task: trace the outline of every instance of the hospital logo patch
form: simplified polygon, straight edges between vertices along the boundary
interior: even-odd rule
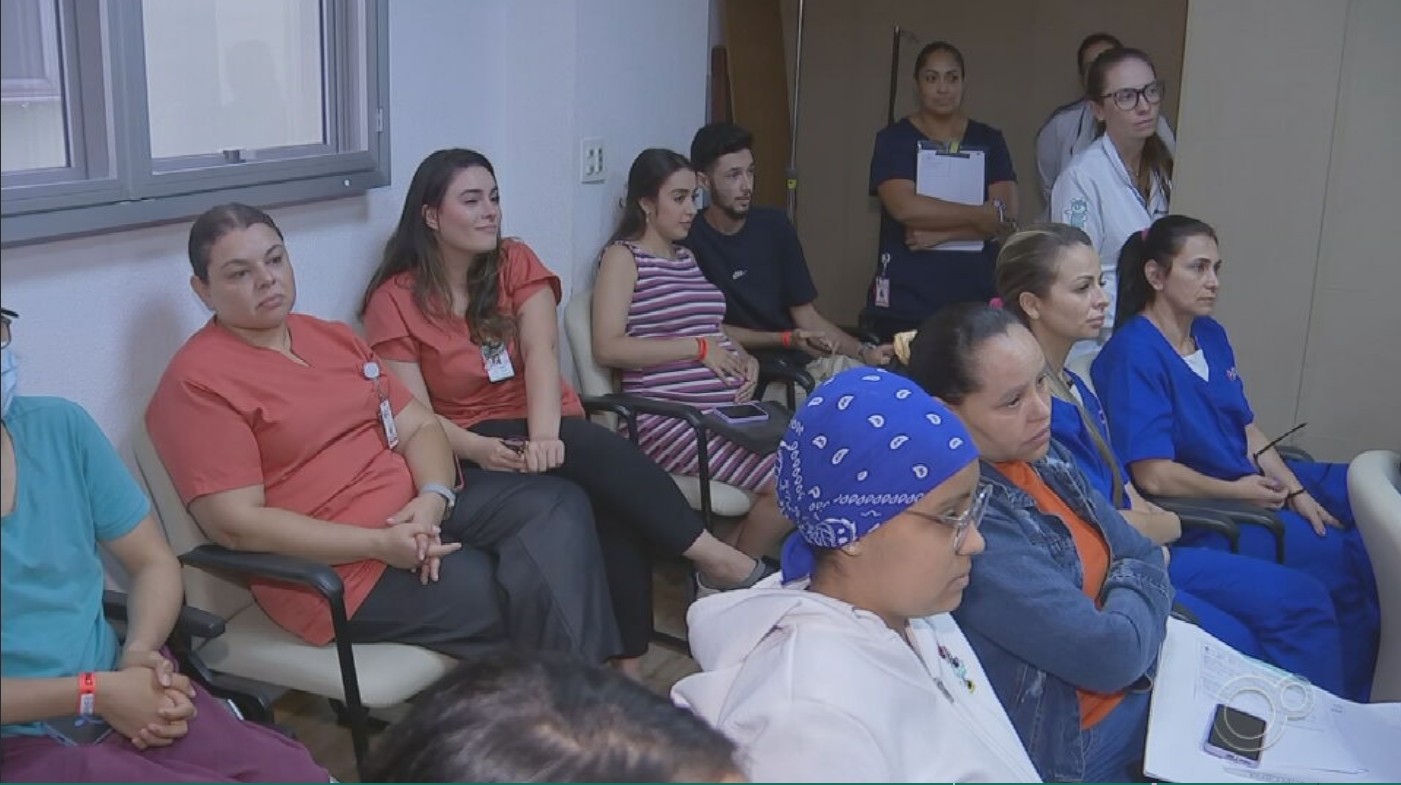
[[[1227,379],[1233,382],[1239,381],[1239,375],[1236,367],[1233,366],[1227,369],[1226,374]]]
[[[1082,228],[1088,223],[1088,203],[1086,199],[1082,197],[1077,197],[1072,199],[1067,209],[1063,211],[1064,218],[1066,223],[1077,228]]]

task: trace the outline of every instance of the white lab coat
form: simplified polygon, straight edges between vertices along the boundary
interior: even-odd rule
[[[1155,176],[1150,199],[1145,201],[1130,177],[1112,141],[1105,134],[1075,157],[1058,178],[1052,191],[1050,220],[1078,227],[1085,231],[1099,255],[1109,303],[1105,325],[1097,342],[1082,341],[1072,349],[1071,358],[1095,351],[1110,335],[1116,311],[1119,252],[1130,235],[1147,228],[1157,219],[1168,214],[1168,199],[1162,182]]]
[[[1040,782],[1037,774],[969,644],[950,615],[942,614],[910,622],[914,649],[873,614],[794,584],[782,588],[776,574],[752,589],[717,594],[695,603],[687,616],[692,650],[704,671],[681,680],[673,689],[673,699],[713,724],[741,747],[741,766],[752,781]],[[963,663],[972,691],[938,650],[941,645]]]
[[[1046,209],[1041,218],[1053,220],[1049,211],[1054,183],[1072,159],[1095,141],[1098,130],[1096,121],[1088,100],[1084,99],[1058,108],[1043,125],[1036,138],[1037,164],[1039,181]],[[1165,116],[1160,115],[1156,134],[1162,139],[1170,153],[1175,154],[1175,136]]]

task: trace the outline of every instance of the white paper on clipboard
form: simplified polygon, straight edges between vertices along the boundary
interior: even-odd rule
[[[949,153],[921,144],[917,154],[916,192],[920,195],[968,205],[982,205],[985,200],[985,156],[982,150],[963,150],[956,153]],[[982,252],[984,245],[983,241],[959,240],[940,244],[933,250],[969,252]]]

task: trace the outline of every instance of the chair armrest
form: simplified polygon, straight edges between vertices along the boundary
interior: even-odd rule
[[[1184,529],[1190,528],[1208,530],[1222,535],[1227,539],[1232,553],[1239,553],[1239,540],[1240,536],[1238,524],[1222,513],[1205,510],[1184,509],[1176,512]]]
[[[855,325],[839,325],[839,328],[854,338],[861,342],[877,345],[882,343],[874,332]]]
[[[632,414],[631,410],[623,403],[615,398],[606,396],[580,395],[581,404],[586,413],[592,414],[597,413],[611,413],[628,419]]]
[[[815,386],[815,382],[813,378],[805,369],[795,366],[783,359],[764,353],[754,353],[759,365],[759,379],[755,390],[762,390],[770,383],[779,382],[801,386],[806,392],[811,393]]]
[[[182,564],[210,571],[231,573],[244,578],[253,577],[270,578],[305,585],[317,591],[335,606],[340,605],[343,614],[344,587],[340,576],[329,566],[308,560],[271,553],[234,551],[214,544],[203,544],[179,556]]]
[[[688,405],[625,393],[614,393],[599,397],[600,399],[610,401],[633,413],[657,415],[684,421],[695,428],[704,429],[703,414],[699,409]]]
[[[1232,500],[1169,496],[1145,496],[1146,499],[1166,509],[1177,513],[1192,512],[1222,515],[1239,525],[1257,525],[1268,529],[1276,540],[1276,561],[1283,564],[1285,557],[1285,533],[1283,520],[1271,511],[1243,502]]]
[[[211,613],[183,604],[180,610],[171,634],[208,639],[220,636],[225,630],[225,623],[223,619]],[[110,590],[105,590],[103,596],[104,615],[110,620],[120,622],[128,622],[127,593]]]

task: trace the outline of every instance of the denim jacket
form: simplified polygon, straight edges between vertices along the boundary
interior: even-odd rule
[[[1173,596],[1161,550],[1129,525],[1102,495],[1095,491],[1064,448],[1053,441],[1048,455],[1033,465],[1039,476],[1083,519],[1099,527],[1109,547],[1110,562],[1098,608],[1084,595],[1082,565],[1068,527],[1056,516],[1040,512],[1032,498],[985,461],[981,466],[982,480],[993,488],[980,530],[987,543],[985,553],[975,559],[969,585],[954,615],[972,645],[1034,764],[1046,781],[1080,781],[1085,769],[1077,688],[1106,693],[1147,688],[1162,643]]]

